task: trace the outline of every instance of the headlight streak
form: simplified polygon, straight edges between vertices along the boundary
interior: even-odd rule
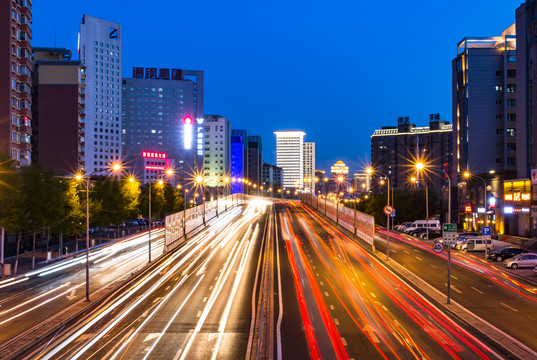
[[[136,294],[135,290],[141,287],[160,274],[160,272],[186,252],[185,258],[179,259],[177,264],[169,271],[165,273],[159,281],[154,285],[132,305],[125,309],[121,315],[113,322],[113,326],[152,293],[188,260],[197,250],[202,245],[200,244],[193,248],[190,252],[186,253],[190,246],[186,246],[164,262],[159,268],[139,281],[118,300],[102,309],[97,315],[93,317],[81,328],[65,340],[56,345],[49,353],[43,355],[43,359],[51,359],[60,351],[80,336],[104,317],[110,313],[127,300]],[[91,345],[103,336],[109,331],[110,325],[91,341]],[[85,351],[86,347],[77,353],[77,357],[81,356]]]
[[[400,279],[390,272],[375,258],[368,255],[360,248],[351,242],[341,241],[351,252],[357,260],[361,263],[362,267],[373,281],[378,284],[399,308],[401,308],[441,346],[453,357],[458,357],[453,351],[462,351],[461,347],[449,338],[444,329],[456,338],[473,350],[476,354],[482,358],[489,358],[482,351],[492,352],[487,346],[461,328],[430,303],[416,294],[403,283]],[[372,266],[362,258],[365,258],[372,262],[377,266]],[[417,310],[411,311],[414,307]],[[380,272],[383,276],[378,276]],[[470,342],[468,338],[472,339]]]
[[[245,250],[243,253],[241,261],[239,265],[231,293],[229,295],[228,301],[226,305],[225,309],[221,318],[218,330],[219,332],[218,338],[213,353],[212,360],[216,360],[217,355],[221,344],[228,318],[231,306],[235,300],[235,295],[245,270],[247,260],[249,259],[252,246],[257,236],[258,232],[259,225],[257,224],[253,234],[247,245]]]
[[[191,275],[187,275],[182,277],[181,279],[165,297],[161,299],[158,305],[153,309],[149,315],[147,315],[145,319],[128,338],[128,339],[124,341],[120,347],[114,354],[110,359],[113,360],[124,350],[127,345],[131,343],[138,334],[146,325],[157,313],[167,302],[172,296],[186,281]],[[204,276],[199,279],[201,280]]]
[[[85,284],[79,284],[79,285],[72,287],[61,293],[49,299],[48,299],[41,303],[27,310],[21,312],[11,317],[0,322],[0,326],[19,317],[36,309],[56,299],[69,293],[73,290],[77,290],[76,289]]]
[[[62,288],[71,284],[72,283],[68,282],[67,283],[60,285],[59,286],[37,296],[33,297],[29,300],[23,302],[17,305],[6,310],[0,312],[0,316],[8,313],[19,308],[37,300],[54,292]]]
[[[155,341],[146,354],[143,359],[147,359],[159,342],[170,326],[175,320],[178,315],[193,293],[194,293],[198,286],[201,282],[205,275],[202,275],[194,287],[170,319],[169,321],[161,332],[157,339]]]
[[[235,242],[235,243],[231,252],[227,259],[210,296],[197,324],[181,354],[180,360],[184,360],[186,357],[196,337],[204,323],[218,297],[224,285],[227,280],[235,262],[245,242],[246,241]],[[251,229],[251,225],[250,225],[245,236],[242,238],[247,238],[248,235]]]
[[[120,305],[135,294],[138,289],[159,274],[164,273],[164,276],[143,295],[137,299],[135,303],[124,310],[113,323],[108,326],[95,338],[81,350],[76,354],[76,358],[80,356],[90,347],[94,345],[97,340],[103,336],[122,319],[160,286],[166,280],[195,255],[205,244],[197,239],[203,239],[206,235],[202,233],[193,238],[183,247],[176,252],[173,256],[168,259],[157,269],[152,273],[147,275],[135,284],[126,292],[124,296],[114,303],[105,307],[90,319],[87,322],[84,326],[75,333],[60,343],[49,353],[45,354],[43,358],[48,359],[56,355],[60,351],[98,322],[105,316],[112,312]],[[178,259],[178,263],[171,269],[167,271],[162,271]],[[209,248],[207,246],[203,252]],[[184,259],[180,257],[184,255]],[[229,217],[232,219],[233,215]]]
[[[28,280],[30,278],[24,277],[25,278],[15,279],[11,279],[5,282],[8,282],[1,285],[0,284],[0,288],[2,288],[14,285]]]

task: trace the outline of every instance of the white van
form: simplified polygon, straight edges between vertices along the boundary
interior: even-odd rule
[[[430,232],[436,230],[440,231],[441,229],[440,220],[431,219],[429,220],[417,220],[415,221],[409,226],[405,229],[405,232],[408,233],[411,231],[416,230],[422,228],[428,228]]]
[[[460,250],[464,252],[471,251],[485,251],[485,248],[487,248],[490,250],[488,251],[493,250],[493,242],[491,239],[475,238],[467,238],[465,242],[463,242],[460,246]]]

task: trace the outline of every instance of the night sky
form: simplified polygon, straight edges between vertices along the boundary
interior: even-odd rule
[[[52,46],[70,48],[76,58],[77,36],[82,15],[86,14],[121,23],[123,28],[122,55],[123,77],[131,77],[133,66],[192,69],[205,71],[205,113],[224,115],[235,128],[245,127],[249,133],[262,135],[264,162],[275,163],[275,130],[303,130],[307,134],[305,140],[316,142],[317,169],[329,170],[329,166],[341,159],[353,170],[360,170],[370,159],[370,135],[383,125],[395,125],[399,116],[410,116],[411,122],[419,126],[427,126],[429,113],[441,113],[441,119],[451,121],[451,60],[456,56],[456,43],[466,36],[497,36],[515,21],[514,11],[522,1],[490,0],[485,2],[476,0],[440,1],[341,1],[285,1],[277,0],[183,1],[153,2],[137,0],[108,1],[102,0],[85,1],[33,0],[33,46]]]

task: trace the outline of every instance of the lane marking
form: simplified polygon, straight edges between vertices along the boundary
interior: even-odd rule
[[[330,309],[333,310],[334,310],[334,306],[332,305],[330,305]]]
[[[199,318],[201,316],[202,312],[201,309],[199,312],[198,310],[197,317]]]
[[[340,324],[337,318],[334,318],[334,321],[335,325],[339,325]]]
[[[202,301],[202,302],[206,302],[207,301],[207,297],[204,297]]]
[[[341,337],[341,340],[344,346],[347,346],[347,342],[346,342],[345,338]]]
[[[431,264],[430,265],[431,267],[435,269],[438,269],[435,265]]]
[[[324,286],[324,284],[321,280],[320,282],[320,285],[323,286]]]
[[[472,289],[481,294],[483,294],[485,293],[481,291],[474,287],[471,287]]]
[[[414,257],[420,261],[422,261],[422,259],[420,257],[416,256]]]
[[[502,305],[513,311],[518,312],[518,310],[504,303],[499,303]]]
[[[326,297],[330,297],[329,296],[328,292],[326,292],[324,293]]]

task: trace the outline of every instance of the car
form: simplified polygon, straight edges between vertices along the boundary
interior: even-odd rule
[[[435,239],[443,236],[441,231],[429,231],[428,236],[429,239]],[[425,239],[427,238],[427,232],[422,232],[419,236],[420,238]]]
[[[401,224],[395,226],[394,229],[399,231],[403,231],[404,229],[412,224],[412,222],[405,222]]]
[[[409,235],[417,237],[422,233],[425,233],[426,231],[426,229],[424,228],[418,228],[420,229],[416,229],[408,232]]]
[[[503,265],[505,267],[514,269],[527,267],[534,268],[537,264],[537,254],[533,253],[526,253],[522,254],[519,254],[510,259],[504,260]]]
[[[459,235],[458,235],[455,241],[452,245],[452,248],[460,248],[460,247],[467,239],[472,238],[476,238],[479,236],[477,235],[464,233]]]
[[[516,247],[512,247],[510,246],[496,251],[492,251],[488,253],[488,258],[493,260],[494,261],[500,262],[506,259],[511,258],[517,255],[525,253],[529,253],[530,251]]]
[[[137,219],[138,225],[146,225],[146,221],[142,218],[138,218],[140,219]]]
[[[485,251],[493,249],[493,243],[491,239],[484,239],[481,237],[472,238],[474,237],[468,237],[460,246],[460,250],[464,252],[471,251]]]

